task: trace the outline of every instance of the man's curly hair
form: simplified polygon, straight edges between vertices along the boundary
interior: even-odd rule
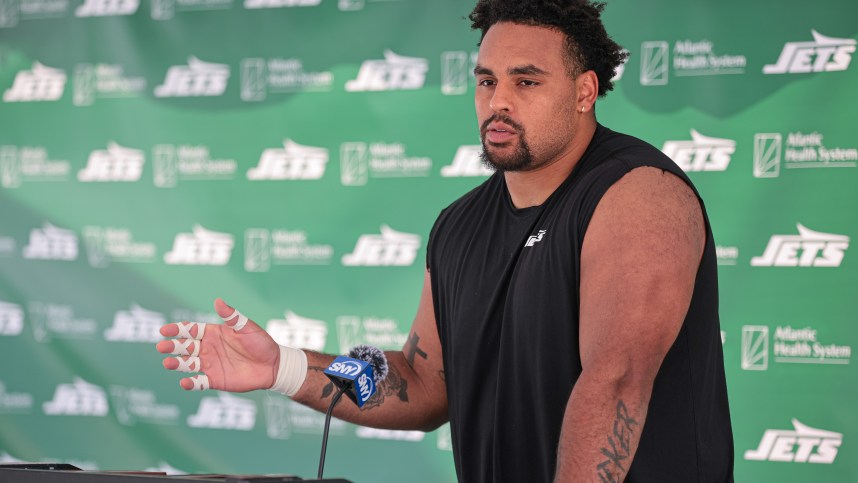
[[[599,97],[603,97],[608,91],[613,90],[612,79],[616,73],[616,68],[626,60],[628,53],[610,38],[605,29],[600,17],[605,6],[605,2],[592,2],[588,0],[479,0],[469,17],[472,22],[472,29],[481,31],[481,42],[492,25],[499,22],[509,22],[533,26],[540,26],[555,29],[565,34],[567,59],[573,79],[586,70],[593,70],[599,79]]]

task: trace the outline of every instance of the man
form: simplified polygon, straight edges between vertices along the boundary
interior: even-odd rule
[[[479,1],[470,18],[483,35],[478,58],[475,103],[486,162],[498,172],[443,211],[430,234],[423,291],[409,338],[402,351],[387,353],[391,374],[364,411],[347,404],[337,406],[335,416],[363,425],[386,428],[431,430],[450,419],[457,472],[461,481],[732,482],[733,450],[717,312],[717,287],[714,244],[701,200],[682,171],[652,146],[600,126],[595,119],[595,100],[612,88],[610,80],[625,54],[606,34],[600,18],[603,5],[581,1]],[[334,357],[277,346],[262,329],[218,299],[214,306],[227,325],[202,326],[195,324],[170,324],[161,333],[179,340],[159,342],[158,350],[194,356],[164,359],[166,368],[206,373],[180,382],[184,388],[241,391],[274,388],[311,407],[325,411],[332,393],[322,372]]]

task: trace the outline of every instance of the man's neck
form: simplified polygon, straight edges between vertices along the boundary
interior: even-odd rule
[[[508,172],[504,173],[506,185],[514,206],[519,209],[541,205],[563,182],[569,175],[578,163],[589,145],[595,133],[596,123],[594,119],[589,119],[579,124],[571,144],[571,148],[556,159],[532,171]]]

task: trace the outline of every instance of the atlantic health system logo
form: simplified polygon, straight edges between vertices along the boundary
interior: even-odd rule
[[[768,371],[770,359],[776,363],[826,365],[846,365],[850,363],[852,347],[848,345],[834,344],[829,340],[823,341],[819,334],[819,330],[811,326],[795,328],[790,325],[782,325],[776,326],[773,332],[773,337],[770,342],[770,327],[765,325],[747,325],[742,327],[741,366],[743,370],[754,371]]]
[[[245,253],[244,267],[247,272],[265,272],[270,270],[272,265],[326,265],[330,264],[334,251],[332,245],[310,243],[307,232],[300,230],[296,230],[257,228],[250,228],[245,231],[244,243]]]
[[[754,178],[776,178],[780,176],[782,164],[789,169],[800,169],[817,168],[821,169],[836,168],[858,168],[858,148],[853,147],[833,146],[825,141],[825,136],[818,131],[806,132],[797,131],[789,133],[785,136],[780,133],[756,133],[754,137]]]
[[[468,90],[470,83],[474,81],[473,70],[476,64],[478,53],[475,51],[446,51],[441,53],[441,91],[443,95],[460,95],[465,94]]]
[[[97,99],[103,98],[108,99],[139,97],[143,95],[146,88],[146,79],[141,76],[131,76],[127,74],[122,64],[106,64],[100,63],[94,64],[80,63],[76,65],[74,72],[72,101],[75,106],[89,106],[94,104]]]
[[[367,184],[370,178],[402,178],[425,177],[430,176],[433,160],[426,156],[410,156],[407,149],[406,145],[400,142],[345,142],[340,145],[340,182],[346,186],[362,186]]]
[[[237,163],[235,159],[221,158],[212,157],[209,147],[204,145],[182,145],[160,144],[154,146],[152,150],[152,161],[153,181],[155,186],[161,188],[174,188],[180,180],[199,181],[230,180],[234,178],[237,170]]]
[[[703,76],[743,74],[747,65],[747,58],[743,55],[729,55],[717,54],[714,43],[708,40],[681,39],[673,42],[671,60],[671,46],[669,42],[664,40],[646,41],[641,44],[640,84],[644,86],[660,86],[669,84],[671,72],[677,77],[688,76]]]
[[[59,160],[51,159],[46,148],[42,146],[26,146],[2,145],[0,149],[0,186],[7,188],[17,188],[26,182],[47,182],[66,181],[71,171],[71,164],[66,160]]]
[[[296,58],[243,58],[240,63],[240,96],[243,101],[252,102],[264,101],[269,93],[314,92],[330,91],[334,78],[333,72],[328,71],[305,71],[303,60]]]

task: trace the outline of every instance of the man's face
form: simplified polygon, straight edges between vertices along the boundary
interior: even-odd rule
[[[575,83],[569,73],[569,67],[564,59],[565,37],[561,32],[547,28],[503,22],[494,25],[488,30],[481,44],[475,73],[477,82],[475,102],[483,149],[483,161],[494,169],[502,171],[527,171],[536,169],[557,159],[570,150],[577,121]]]

